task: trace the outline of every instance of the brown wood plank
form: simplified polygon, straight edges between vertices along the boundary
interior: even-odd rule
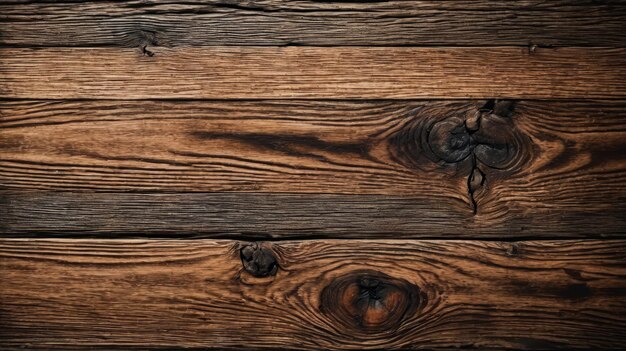
[[[598,46],[626,46],[626,7],[622,1],[540,1],[536,0],[500,1],[291,1],[278,0],[226,1],[84,1],[78,2],[58,1],[52,2],[0,1],[0,45],[37,46],[128,46],[140,47],[144,45],[182,46],[229,45],[385,45],[451,45],[470,46],[517,45]]]
[[[91,233],[147,231],[145,233],[223,235],[243,234],[281,237],[332,234],[352,236],[397,235],[404,237],[558,236],[587,237],[624,234],[626,203],[626,105],[620,101],[502,101],[390,101],[368,102],[338,101],[3,101],[0,105],[0,183],[3,187],[0,232],[26,234],[30,229],[50,233],[89,229]],[[189,194],[152,196],[114,194],[115,192],[233,192],[251,195]],[[468,133],[469,120],[481,116],[478,131]],[[31,190],[71,191],[67,193],[30,193]],[[326,217],[300,221],[307,213]],[[338,220],[333,210],[353,216]],[[89,191],[114,192],[109,194],[76,194]],[[457,150],[445,148],[458,140]],[[271,197],[266,193],[290,193]]]
[[[106,48],[54,48],[38,49],[10,48],[0,49],[0,94],[6,98],[63,99],[89,98],[134,99],[167,98],[243,99],[258,98],[348,98],[359,99],[448,98],[618,98],[626,96],[626,49],[588,48],[530,49],[515,47],[474,48],[348,47],[186,47],[182,48],[154,48],[148,53],[138,49]]]
[[[617,349],[626,343],[626,241],[531,241],[510,243],[465,241],[316,241],[255,244],[241,253],[251,264],[244,270],[239,253],[243,243],[231,241],[51,240],[4,240],[0,240],[1,321],[0,338],[4,349],[24,347],[29,349],[140,348],[200,348],[218,345],[222,348],[351,349],[423,348],[428,349],[476,348],[551,349]]]
[[[5,236],[34,237],[50,236],[83,238],[88,237],[127,238],[155,237],[170,238],[247,238],[264,239],[358,238],[385,239],[414,238],[498,239],[593,238],[622,238],[626,236],[626,210],[621,200],[607,197],[601,206],[599,199],[585,207],[583,201],[575,206],[557,206],[547,200],[532,206],[505,201],[497,214],[483,214],[481,209],[475,216],[466,201],[444,196],[410,196],[366,195],[233,193],[121,193],[2,191],[0,195],[0,234]]]

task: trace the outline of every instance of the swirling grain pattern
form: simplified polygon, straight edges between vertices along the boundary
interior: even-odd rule
[[[339,349],[455,348],[576,349],[617,348],[625,342],[623,330],[626,326],[626,242],[618,240],[512,242],[446,241],[341,241],[335,240],[262,243],[278,261],[277,274],[259,278],[246,272],[239,250],[248,243],[224,240],[1,240],[0,244],[1,314],[0,338],[4,349],[26,345],[29,349],[138,348],[199,348],[217,346],[230,349],[248,348]]]

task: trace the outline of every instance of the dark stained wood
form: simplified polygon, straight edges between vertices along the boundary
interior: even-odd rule
[[[4,349],[26,349],[149,348],[203,348],[217,345],[221,348],[350,349],[424,348],[429,349],[477,348],[550,349],[619,349],[626,341],[626,241],[599,241],[484,242],[468,241],[321,241],[261,243],[277,259],[278,267],[275,275],[258,279],[245,271],[239,253],[245,243],[230,241],[186,240],[4,240],[0,240],[0,301],[0,341]]]
[[[0,49],[0,68],[3,78],[0,82],[0,95],[11,98],[54,99],[104,98],[119,99],[181,98],[228,99],[274,98],[382,99],[437,98],[625,98],[626,91],[626,48],[545,48],[495,47],[491,48],[331,47],[185,47],[181,48],[154,48],[149,50],[116,48],[8,48]]]
[[[214,0],[164,1],[160,0],[0,0],[0,350],[460,350],[626,350],[626,2],[620,0],[420,1]]]
[[[52,233],[78,231],[94,234],[106,232],[226,236],[239,234],[283,237],[317,235],[428,237],[558,236],[587,237],[624,234],[626,199],[626,105],[621,101],[499,101],[385,101],[373,102],[327,101],[3,101],[0,106],[0,185],[4,188],[1,232],[25,234],[30,230]],[[181,194],[115,194],[73,193],[93,190],[100,192],[186,192]],[[252,194],[185,194],[189,192],[231,192]],[[67,193],[34,193],[30,190],[71,191]]]
[[[386,45],[449,45],[472,46],[515,45],[602,46],[626,46],[626,5],[621,1],[540,1],[536,0],[508,1],[291,1],[278,0],[226,1],[212,0],[208,1],[57,1],[53,2],[13,1],[0,1],[0,45],[41,46],[136,46],[275,45]]]
[[[589,194],[568,201],[560,194],[556,194],[543,203],[536,201],[531,205],[498,199],[498,212],[484,214],[481,208],[475,216],[466,200],[444,195],[420,196],[241,193],[114,193],[21,191],[15,192],[0,191],[0,235],[12,237],[104,237],[231,238],[235,239],[248,238],[281,240],[288,239],[335,238],[361,238],[384,239],[414,238],[501,239],[539,238],[622,238],[626,236],[626,210],[618,195],[607,195],[602,202],[600,194],[591,202],[592,189],[588,189]]]

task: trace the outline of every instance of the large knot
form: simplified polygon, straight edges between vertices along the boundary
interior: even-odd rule
[[[333,317],[341,325],[369,333],[393,329],[399,326],[406,316],[414,313],[421,301],[419,288],[403,280],[394,278],[379,272],[366,270],[368,271],[358,271],[338,278],[322,290],[321,298],[321,307],[323,312]]]
[[[450,117],[434,124],[428,134],[428,145],[432,153],[440,160],[450,163],[457,163],[467,159],[471,156],[484,165],[496,169],[503,168],[515,157],[517,149],[517,138],[510,117],[512,113],[512,102],[508,101],[495,102],[493,107],[488,110],[471,111],[465,118],[455,117]]]

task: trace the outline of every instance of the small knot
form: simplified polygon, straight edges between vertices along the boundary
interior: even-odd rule
[[[241,260],[245,270],[252,275],[256,277],[266,277],[271,275],[275,275],[278,269],[278,264],[273,252],[269,249],[263,247],[258,243],[252,243],[243,247],[240,251]]]
[[[509,256],[514,256],[519,254],[521,252],[517,243],[512,243],[507,247],[506,252],[506,254]]]

